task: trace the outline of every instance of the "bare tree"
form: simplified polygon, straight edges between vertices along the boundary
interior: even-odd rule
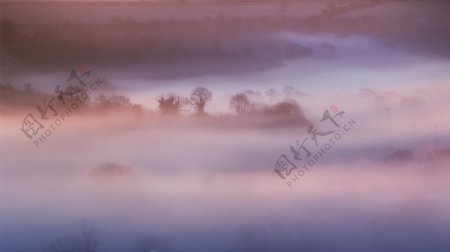
[[[239,93],[231,97],[230,104],[230,105],[235,112],[239,115],[245,114],[249,110],[250,106],[250,102],[246,94],[242,93]]]
[[[85,224],[84,223],[82,231],[82,235],[80,243],[81,244],[82,252],[96,252],[99,243],[92,229]]]
[[[196,105],[197,114],[199,115],[203,115],[204,113],[204,109],[207,104],[212,98],[212,94],[210,90],[205,87],[200,86],[195,88],[192,92],[190,98],[191,102],[195,107]]]
[[[90,228],[85,224],[83,224],[82,232],[80,238],[61,238],[50,244],[49,249],[46,251],[53,252],[97,252],[98,245],[98,241],[94,233],[91,228]]]

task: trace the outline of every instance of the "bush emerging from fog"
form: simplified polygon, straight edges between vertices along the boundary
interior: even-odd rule
[[[294,115],[294,116],[298,115],[303,117],[303,111],[298,103],[294,100],[288,100],[277,103],[273,106],[267,111],[265,112],[269,115],[275,115],[290,116]]]
[[[291,99],[290,99],[277,103],[272,106],[266,104],[258,103],[251,103],[251,108],[248,113],[252,115],[269,116],[273,116],[292,117],[297,117],[305,121],[307,121],[304,114],[303,110],[298,102]]]
[[[173,252],[174,250],[172,244],[168,241],[160,237],[150,233],[147,233],[135,240],[134,246],[134,250],[132,251],[139,252],[147,252],[156,251]]]
[[[431,161],[445,161],[450,160],[450,148],[446,149],[437,149],[432,152],[428,154],[428,160]]]
[[[127,176],[131,175],[133,172],[131,168],[127,166],[120,165],[116,163],[110,162],[105,162],[91,171],[91,176],[94,177],[110,177]]]
[[[408,162],[413,161],[415,160],[415,156],[413,152],[409,150],[403,150],[399,149],[401,150],[397,150],[393,153],[388,156],[385,160],[385,162]]]

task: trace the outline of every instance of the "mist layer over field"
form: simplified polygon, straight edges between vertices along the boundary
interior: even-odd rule
[[[298,129],[283,132],[260,130],[202,128],[198,126],[182,129],[164,127],[163,122],[135,122],[134,126],[109,118],[72,118],[37,149],[27,138],[14,137],[15,125],[2,126],[2,220],[2,250],[32,250],[36,248],[45,248],[58,238],[80,236],[83,222],[94,229],[102,251],[130,251],[135,241],[143,234],[149,232],[168,241],[179,251],[224,251],[263,247],[268,250],[292,251],[302,249],[325,251],[334,248],[351,251],[366,250],[371,251],[404,249],[419,251],[426,249],[449,247],[446,236],[450,222],[448,193],[449,181],[448,159],[429,159],[427,155],[435,145],[433,137],[423,133],[409,139],[397,134],[384,141],[378,139],[389,136],[383,131],[374,132],[360,129],[366,124],[358,119],[354,130],[291,187],[273,171],[275,160],[281,153],[289,153],[288,146],[307,134]],[[132,172],[115,174],[95,172],[97,167],[105,162],[113,162],[130,167]],[[409,148],[415,152],[415,159],[385,161],[398,148]],[[448,131],[437,136],[440,143],[448,145],[450,138]],[[18,159],[18,152],[24,157]]]

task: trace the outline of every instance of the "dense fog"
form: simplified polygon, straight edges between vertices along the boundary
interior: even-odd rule
[[[449,4],[444,1],[377,1],[260,2],[95,3],[83,2],[1,3],[0,156],[0,251],[88,252],[245,251],[448,251],[450,227],[450,126],[449,113],[450,103]],[[279,166],[284,155],[289,168]]]

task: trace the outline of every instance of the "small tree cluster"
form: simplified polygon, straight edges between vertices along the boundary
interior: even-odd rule
[[[185,98],[181,96],[173,94],[169,94],[165,96],[161,96],[158,101],[160,110],[162,114],[167,115],[173,115],[178,114],[183,106],[190,104],[194,106],[196,111],[196,115],[203,115],[205,114],[204,110],[206,106],[211,100],[213,95],[211,91],[205,87],[198,86],[191,92],[190,98]]]
[[[175,115],[179,113],[182,107],[186,104],[186,100],[184,97],[173,94],[169,94],[165,96],[161,96],[158,101],[159,105],[159,109],[160,109],[162,114],[167,115]]]
[[[247,114],[250,115],[257,115],[280,116],[297,116],[304,117],[303,111],[300,105],[294,100],[290,99],[271,105],[264,104],[258,103],[251,103],[246,93],[239,93],[232,96],[230,100],[230,106],[234,112],[239,115]]]

